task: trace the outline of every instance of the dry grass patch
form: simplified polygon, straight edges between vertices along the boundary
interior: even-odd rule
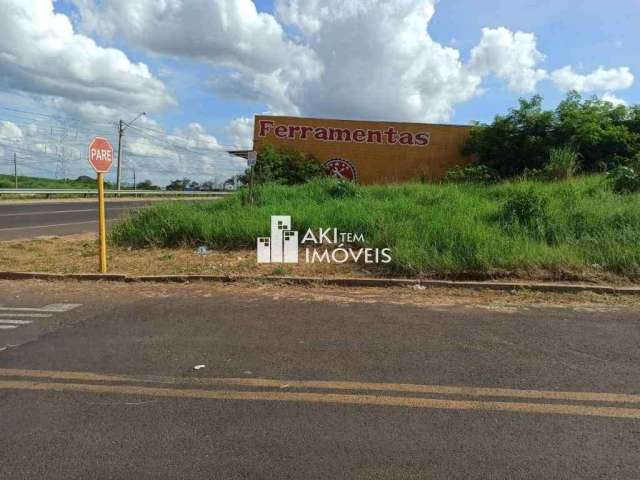
[[[257,265],[255,251],[251,249],[219,250],[211,249],[203,256],[197,254],[196,249],[188,247],[165,248],[159,247],[135,248],[109,245],[108,250],[109,273],[133,275],[232,275],[337,277],[348,278],[358,277],[377,278],[388,278],[388,272],[377,270],[371,265],[349,264],[331,264]],[[0,271],[60,273],[97,273],[98,253],[98,243],[95,233],[59,237],[42,237],[31,240],[17,240],[0,242]],[[589,277],[582,276],[575,278],[558,278],[543,270],[513,272],[509,275],[502,274],[496,277],[504,281],[588,281],[595,283],[629,286],[638,285],[627,278],[609,274],[594,275]],[[417,277],[425,279],[442,277],[435,274]]]
[[[297,265],[257,265],[254,250],[233,250],[227,251],[209,250],[208,254],[203,256],[197,254],[194,248],[152,248],[134,249],[109,245],[108,250],[109,272],[133,275],[186,274],[235,275],[245,274],[260,275],[332,276],[351,277],[371,276],[375,274],[358,265],[301,264]],[[98,252],[96,236],[91,234],[62,237],[46,237],[30,240],[0,242],[0,271],[32,271],[52,273],[93,273],[97,272]]]

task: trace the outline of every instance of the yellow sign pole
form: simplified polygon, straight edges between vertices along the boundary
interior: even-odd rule
[[[98,212],[99,216],[99,236],[100,252],[99,256],[100,258],[99,263],[100,273],[107,273],[107,256],[106,233],[106,218],[104,188],[104,173],[97,173],[98,194],[99,206]]]

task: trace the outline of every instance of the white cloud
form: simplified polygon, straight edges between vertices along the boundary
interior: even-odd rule
[[[220,145],[215,137],[207,133],[205,128],[198,123],[193,122],[183,128],[179,128],[174,131],[174,135],[169,135],[166,139],[175,145],[183,148],[198,149],[207,151],[218,152],[224,148]]]
[[[456,106],[482,93],[480,86],[485,77],[492,74],[505,81],[512,91],[524,93],[534,92],[539,81],[549,76],[540,66],[546,57],[537,49],[535,34],[499,28],[484,28],[479,44],[472,50],[468,65],[462,62],[459,50],[435,42],[428,33],[428,26],[435,12],[436,0],[275,0],[275,15],[258,12],[252,0],[173,0],[169,1],[141,0],[134,2],[127,0],[72,0],[79,6],[83,31],[96,33],[106,38],[124,38],[130,43],[159,55],[203,61],[222,69],[212,78],[205,81],[205,86],[221,97],[266,105],[269,111],[276,113],[371,119],[380,118],[422,121],[448,121]]]
[[[107,2],[97,2],[89,0],[75,0],[81,12],[83,29],[108,37],[123,35],[132,43],[157,53],[179,57],[188,57],[234,67],[245,67],[260,72],[271,72],[280,67],[287,56],[296,57],[312,54],[303,47],[287,39],[281,26],[272,15],[258,12],[252,0],[176,0],[159,2],[155,0],[111,0]]]
[[[232,120],[227,130],[234,146],[238,149],[248,149],[252,148],[254,128],[254,118],[240,117]]]
[[[247,100],[274,114],[295,114],[333,117],[448,122],[457,106],[482,93],[482,81],[491,74],[505,81],[511,91],[533,93],[538,83],[549,76],[540,66],[546,57],[538,50],[535,34],[503,28],[484,28],[479,44],[471,50],[468,64],[462,61],[459,49],[438,43],[428,33],[438,0],[275,0],[275,14],[259,13],[251,0],[73,0],[80,12],[77,32],[68,17],[54,12],[52,0],[0,0],[0,74],[3,78],[0,94],[28,97],[34,101],[32,111],[63,114],[76,119],[75,128],[90,120],[83,128],[102,128],[114,137],[114,121],[133,118],[140,111],[156,112],[174,102],[163,83],[145,64],[132,62],[120,49],[100,47],[89,35],[97,35],[104,41],[123,42],[157,56],[186,59],[208,65],[215,78],[199,79],[220,97]],[[229,158],[215,136],[195,122],[167,133],[149,116],[138,120],[135,126],[153,129],[127,132],[127,148],[132,160],[144,171],[182,171],[188,176],[221,174],[219,169],[242,171],[242,160]],[[551,79],[562,89],[604,92],[610,101],[621,102],[611,93],[633,84],[633,76],[627,67],[607,70],[602,67],[587,75],[578,74],[570,66],[553,72]],[[250,148],[253,119],[242,117],[232,120],[225,132],[237,148]],[[170,67],[160,66],[160,77],[179,84],[181,63],[172,63]],[[82,153],[86,139],[81,137],[73,147]]]
[[[153,76],[145,64],[131,62],[123,52],[117,49],[100,47],[91,38],[75,33],[68,17],[54,12],[52,0],[0,0],[0,74],[5,80],[5,85],[13,90],[62,98],[74,102],[92,102],[102,105],[158,110],[173,102],[163,83]]]
[[[243,172],[246,167],[246,160],[227,154],[224,146],[199,123],[190,123],[186,127],[174,129],[170,134],[158,128],[129,128],[126,133],[125,164],[127,172],[135,168],[139,178],[148,178],[161,185],[166,185],[170,179],[186,177],[199,181],[214,180],[221,182],[234,175]]]
[[[627,106],[628,102],[623,99],[620,98],[613,94],[614,93],[607,92],[601,96],[601,99],[605,101],[609,102],[616,106]]]
[[[482,28],[482,35],[480,43],[472,49],[470,65],[472,70],[483,76],[493,73],[498,77],[508,82],[508,88],[515,92],[530,93],[535,91],[537,83],[547,77],[547,71],[537,68],[538,64],[546,58],[537,48],[535,34],[518,31],[514,33],[503,27],[494,29],[488,28]]]
[[[252,0],[173,0],[169,2],[158,2],[154,0],[114,0],[102,3],[91,0],[75,0],[81,12],[83,28],[106,37],[123,36],[131,43],[155,53],[174,57],[189,58],[234,69],[231,75],[222,75],[210,83],[210,87],[222,96],[255,100],[279,105],[289,111],[296,112],[296,105],[289,100],[300,84],[318,77],[323,69],[312,50],[287,38],[282,27],[272,15],[258,12]]]
[[[124,36],[130,43],[158,54],[199,60],[228,69],[207,82],[208,87],[221,97],[245,100],[265,104],[269,111],[278,113],[436,121],[449,119],[455,105],[477,95],[481,77],[463,66],[458,51],[433,41],[426,30],[435,9],[436,0],[401,0],[390,2],[383,0],[284,0],[276,2],[276,16],[258,12],[252,0],[173,0],[169,2],[114,0],[105,3],[92,0],[74,0],[80,9],[83,29],[107,37]],[[283,23],[293,28],[286,32]]]
[[[380,6],[380,2],[376,0],[346,0],[342,1],[330,0],[276,0],[276,15],[286,24],[295,25],[303,32],[308,35],[318,34],[325,24],[330,23],[344,22],[373,11]],[[422,5],[425,14],[430,18],[434,12],[434,1],[428,1]],[[399,4],[408,2],[402,0],[395,3]]]
[[[564,91],[575,90],[579,92],[611,92],[628,88],[632,86],[634,81],[634,76],[628,67],[623,67],[607,69],[603,67],[599,67],[591,73],[584,75],[575,72],[571,66],[566,66],[562,68],[554,71],[551,75],[552,79],[558,88]]]
[[[7,144],[16,142],[20,142],[23,138],[23,132],[21,128],[12,122],[8,121],[0,121],[0,144]]]
[[[481,78],[463,66],[458,51],[435,42],[428,34],[427,27],[434,13],[435,0],[400,0],[392,2],[380,0],[312,0],[308,1],[280,0],[276,2],[278,18],[299,30],[303,42],[313,50],[322,63],[324,69],[321,78],[306,82],[290,96],[298,110],[306,114],[335,117],[429,121],[444,121],[451,117],[454,106],[476,95]],[[282,105],[269,104],[272,109],[284,109]]]
[[[202,125],[194,122],[166,133],[152,118],[142,117],[126,130],[124,138],[123,182],[127,184],[132,181],[134,168],[138,181],[149,179],[163,187],[172,179],[186,177],[202,182],[209,180],[220,182],[246,170],[246,160],[228,154],[225,147]],[[118,142],[115,128],[97,132],[92,124],[70,123],[66,120],[60,123],[50,117],[44,118],[34,116],[30,119],[19,113],[16,121],[0,120],[0,153],[8,158],[17,152],[19,171],[24,174],[64,178],[75,178],[81,175],[94,175],[86,159],[86,148],[91,138],[99,134],[109,139],[115,149]],[[115,164],[108,176],[109,181],[115,181],[116,168]]]

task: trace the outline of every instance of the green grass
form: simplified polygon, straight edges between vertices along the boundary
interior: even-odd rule
[[[308,228],[335,227],[342,231],[365,234],[366,246],[392,249],[393,262],[386,267],[389,274],[453,277],[485,277],[527,272],[549,271],[557,278],[598,274],[613,274],[635,279],[640,278],[640,195],[621,196],[611,192],[604,176],[589,176],[558,182],[545,183],[526,181],[487,186],[465,184],[372,186],[368,187],[337,184],[327,179],[293,187],[269,185],[258,188],[255,205],[246,205],[247,192],[243,191],[226,200],[194,204],[164,203],[138,212],[114,227],[112,238],[119,245],[136,247],[157,246],[172,247],[203,244],[216,248],[255,248],[256,237],[269,235],[271,214],[292,215],[294,229],[304,233]]]
[[[53,179],[25,176],[18,176],[18,186],[19,188],[64,189],[76,188],[79,189],[96,189],[96,181],[82,181],[66,179]],[[0,175],[0,188],[15,188],[15,178],[11,175]]]

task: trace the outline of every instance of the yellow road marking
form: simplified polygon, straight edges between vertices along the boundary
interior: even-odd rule
[[[234,378],[185,378],[100,374],[88,372],[71,372],[16,369],[0,369],[0,376],[42,378],[57,380],[99,381],[134,383],[155,383],[186,384],[220,386],[239,386],[269,388],[293,388],[339,390],[362,390],[388,392],[454,395],[477,397],[498,397],[549,400],[582,401],[616,403],[640,403],[640,395],[608,393],[525,390],[498,388],[470,387],[387,383],[350,382],[346,381],[312,381]]]
[[[320,393],[232,391],[221,391],[165,388],[145,387],[125,385],[107,385],[14,381],[0,381],[0,389],[41,391],[74,392],[180,398],[227,400],[293,402],[379,406],[385,406],[453,410],[497,411],[510,412],[552,414],[617,418],[640,419],[640,409],[557,404],[498,402],[488,401],[465,401],[423,398]]]

